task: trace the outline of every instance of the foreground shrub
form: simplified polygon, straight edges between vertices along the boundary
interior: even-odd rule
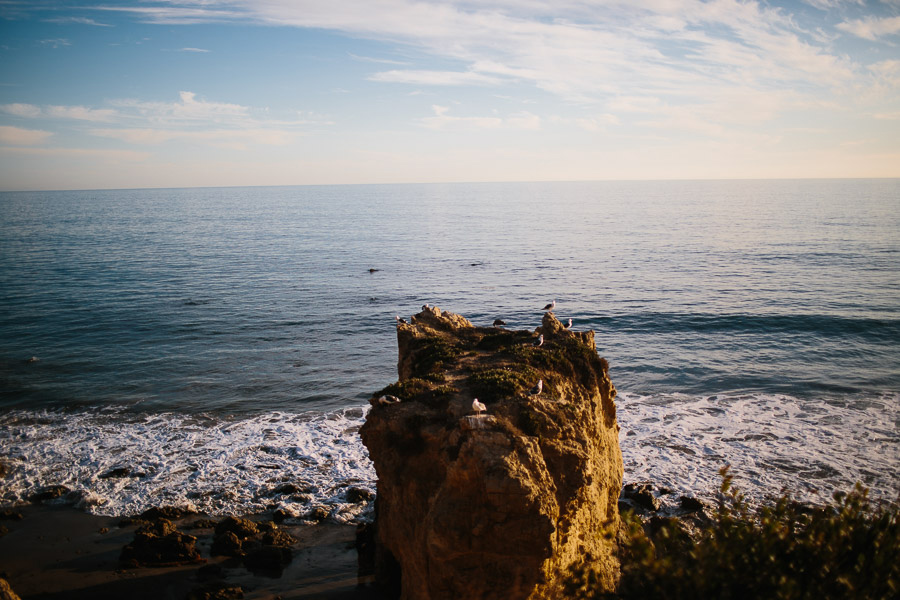
[[[859,484],[848,494],[836,493],[832,506],[814,509],[794,502],[785,494],[772,505],[753,510],[733,485],[727,466],[721,473],[720,502],[708,526],[692,539],[675,519],[667,523],[650,540],[636,515],[624,514],[625,530],[620,546],[622,572],[617,594],[602,594],[594,584],[595,578],[589,564],[571,574],[567,588],[570,598],[583,599],[607,598],[695,600],[702,599],[895,599],[900,597],[900,518],[896,507],[875,506],[868,500],[867,491]]]

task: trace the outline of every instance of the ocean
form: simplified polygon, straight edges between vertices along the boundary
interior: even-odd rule
[[[860,480],[877,499],[896,500],[900,494],[900,179],[364,185],[0,193],[0,460],[9,472],[0,489],[0,504],[20,503],[44,486],[65,485],[75,505],[106,516],[132,514],[159,504],[183,505],[215,515],[282,509],[298,517],[323,507],[339,522],[364,518],[372,508],[347,496],[375,488],[375,472],[358,437],[371,393],[396,380],[395,314],[408,318],[428,302],[484,326],[501,317],[513,329],[537,328],[545,303],[557,300],[556,315],[577,330],[593,330],[615,386],[626,482],[651,481],[678,494],[711,495],[718,485],[720,467],[731,464],[737,486],[753,499],[788,491],[803,501],[822,502]]]

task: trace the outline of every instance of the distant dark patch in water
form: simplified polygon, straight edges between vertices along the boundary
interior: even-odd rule
[[[207,299],[205,300],[198,300],[188,299],[183,302],[183,306],[201,306],[209,304],[212,301]]]

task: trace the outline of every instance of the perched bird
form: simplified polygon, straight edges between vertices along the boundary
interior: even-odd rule
[[[391,395],[386,395],[379,397],[376,401],[378,405],[383,406],[399,403],[402,401],[398,397]]]
[[[533,395],[538,395],[542,392],[543,384],[542,380],[540,379],[539,379],[536,385],[531,389],[530,394]]]
[[[475,397],[472,404],[472,409],[479,415],[486,410],[486,406]]]
[[[571,328],[573,322],[571,318],[570,319],[569,317],[568,322],[565,326],[564,324],[564,329],[568,329]]]
[[[506,322],[498,318],[493,321],[493,326],[497,327],[506,325]]]
[[[543,309],[545,311],[551,311],[555,308],[556,304],[556,300],[554,299],[551,303],[547,304]]]
[[[425,311],[430,309],[431,308],[429,304],[427,303],[423,305],[422,310]]]
[[[400,323],[407,324],[407,321],[399,316],[398,314],[395,318],[399,326]]]
[[[538,347],[542,346],[544,342],[544,337],[542,333],[537,340],[533,345],[536,347]]]

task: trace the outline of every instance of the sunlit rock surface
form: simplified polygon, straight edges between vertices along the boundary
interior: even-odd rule
[[[592,332],[569,331],[549,312],[536,331],[511,331],[493,327],[475,327],[462,316],[427,307],[407,324],[398,324],[399,380],[373,396],[394,395],[402,401],[394,404],[374,404],[360,433],[378,472],[376,537],[379,581],[399,588],[403,599],[559,598],[559,577],[570,566],[589,558],[601,567],[603,585],[612,590],[617,574],[613,536],[618,524],[617,500],[622,486],[623,468],[614,401],[616,391],[608,376],[606,361],[597,355]],[[475,397],[486,405],[485,413],[477,416],[471,405]],[[543,381],[540,393],[532,393],[539,379]],[[543,345],[533,345],[543,335]]]

